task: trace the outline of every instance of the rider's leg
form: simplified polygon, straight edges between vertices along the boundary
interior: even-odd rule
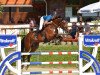
[[[36,37],[36,39],[38,35],[42,29],[44,21],[43,16],[40,18],[40,24],[38,29],[37,30],[35,35]]]
[[[44,20],[42,16],[40,19],[39,31],[40,30],[44,27],[43,26]]]
[[[35,33],[35,37],[37,38],[38,34],[41,33],[42,29],[41,30],[37,29]]]

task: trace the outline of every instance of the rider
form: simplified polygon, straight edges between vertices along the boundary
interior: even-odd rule
[[[44,16],[43,15],[40,19],[39,31],[38,29],[36,33],[36,38],[38,36],[38,32],[39,34],[43,28],[44,27],[49,24],[52,24],[52,19],[56,17],[57,17],[57,12],[56,11],[52,13],[52,14]],[[45,32],[44,35],[45,37]],[[46,38],[45,39],[46,41]]]
[[[54,10],[53,14],[48,15],[44,16],[43,15],[40,19],[40,23],[39,30],[41,30],[43,26],[46,27],[44,26],[52,23],[52,21],[51,20],[57,16],[57,12],[55,11]]]

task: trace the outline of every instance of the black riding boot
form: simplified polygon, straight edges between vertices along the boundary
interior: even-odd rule
[[[41,34],[41,30],[37,30],[35,33],[36,38],[40,32]]]
[[[35,33],[35,37],[36,39],[40,31],[38,29]]]

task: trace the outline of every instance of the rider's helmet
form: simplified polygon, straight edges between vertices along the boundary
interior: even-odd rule
[[[56,10],[51,13],[51,14],[53,18],[53,19],[58,17],[59,16],[57,11]]]

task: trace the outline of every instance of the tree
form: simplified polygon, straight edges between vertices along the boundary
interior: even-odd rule
[[[3,9],[3,7],[1,3],[0,5],[0,15],[2,15]]]

